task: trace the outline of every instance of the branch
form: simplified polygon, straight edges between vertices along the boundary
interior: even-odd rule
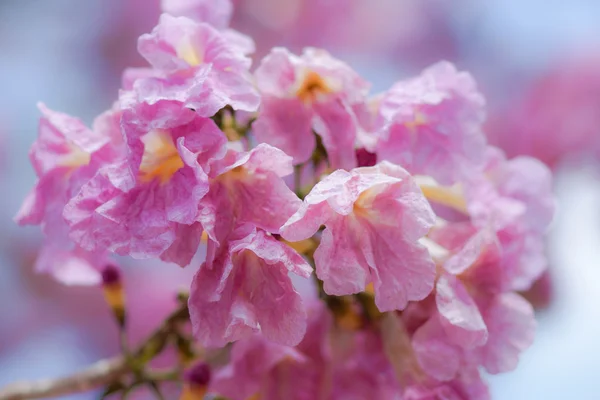
[[[86,391],[109,385],[116,382],[130,374],[138,371],[143,368],[145,364],[161,352],[165,347],[170,336],[175,333],[176,325],[180,322],[189,320],[189,314],[186,301],[182,304],[149,336],[147,340],[128,357],[120,356],[96,362],[82,371],[66,377],[55,379],[47,379],[30,382],[20,382],[12,384],[0,389],[0,400],[24,400],[57,397]]]
[[[129,372],[129,368],[124,357],[121,356],[110,359],[99,361],[80,372],[67,377],[56,379],[48,379],[32,382],[20,382],[13,384],[7,386],[0,391],[0,400],[21,400],[57,397],[90,390],[113,383],[121,377]]]

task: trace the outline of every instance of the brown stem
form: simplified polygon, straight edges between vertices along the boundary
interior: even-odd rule
[[[133,373],[138,373],[146,364],[163,350],[169,338],[175,332],[177,323],[189,320],[189,314],[186,302],[182,302],[178,309],[171,314],[161,325],[158,329],[151,334],[146,341],[135,350],[130,357],[120,356],[99,361],[81,371],[66,377],[55,379],[47,379],[36,381],[14,383],[0,389],[0,400],[23,400],[49,398],[87,391],[112,384]]]
[[[0,391],[0,400],[19,400],[36,399],[57,397],[90,390],[112,383],[130,371],[124,358],[120,356],[110,359],[98,361],[82,371],[67,377],[56,379],[47,379],[31,382],[18,382],[7,386]]]

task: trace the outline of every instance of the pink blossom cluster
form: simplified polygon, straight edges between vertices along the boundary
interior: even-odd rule
[[[497,110],[490,118],[487,131],[489,139],[511,155],[528,155],[536,157],[551,167],[556,168],[566,160],[580,163],[582,159],[588,158],[595,162],[600,159],[600,76],[600,52],[593,53],[582,56],[571,57],[554,66],[529,85],[524,95],[517,99],[512,99],[506,107]]]
[[[229,1],[162,1],[165,12],[152,32],[139,37],[138,50],[151,66],[125,71],[118,100],[88,128],[80,120],[41,106],[40,134],[29,155],[39,179],[16,217],[20,224],[41,224],[46,240],[36,266],[67,284],[96,284],[111,254],[141,259],[158,259],[188,267],[199,248],[206,243],[206,256],[190,285],[189,310],[195,340],[203,347],[223,347],[233,342],[228,364],[215,367],[209,391],[233,400],[262,399],[487,399],[489,394],[480,372],[501,373],[515,369],[520,354],[532,343],[535,327],[533,307],[515,292],[527,289],[546,270],[543,235],[554,214],[550,172],[539,162],[526,156],[508,160],[501,151],[486,144],[484,133],[485,103],[471,76],[442,61],[415,78],[398,82],[384,93],[369,96],[369,84],[349,66],[321,49],[307,48],[300,56],[276,47],[253,69],[249,56],[254,46],[251,38],[228,28]]]

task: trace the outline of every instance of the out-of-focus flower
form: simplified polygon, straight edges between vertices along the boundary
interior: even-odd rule
[[[244,400],[255,397],[267,400],[274,400],[280,398],[306,400],[330,395],[331,388],[328,382],[330,376],[325,373],[331,364],[331,346],[328,340],[332,325],[332,317],[322,303],[313,299],[308,302],[308,321],[307,332],[302,342],[295,347],[290,347],[270,342],[258,334],[236,342],[233,346],[230,363],[216,372],[210,391],[234,400]]]
[[[487,125],[487,130],[491,142],[506,151],[509,156],[527,155],[535,157],[552,167],[556,167],[562,160],[572,160],[579,161],[586,156],[591,156],[595,159],[600,158],[600,115],[597,111],[600,107],[600,56],[593,54],[583,57],[575,58],[556,65],[538,80],[534,81],[521,98],[511,99],[507,106],[496,109]]]
[[[195,400],[204,398],[209,384],[211,380],[211,370],[209,365],[203,362],[199,362],[194,365],[184,373],[184,388],[179,400]]]
[[[194,20],[207,23],[218,29],[228,28],[233,10],[233,5],[231,0],[161,0],[161,7],[164,12],[176,17],[181,16],[187,17]]]
[[[25,200],[15,219],[20,224],[40,225],[45,235],[44,245],[38,256],[35,267],[38,271],[52,274],[59,280],[67,284],[97,284],[101,282],[100,270],[107,261],[102,251],[90,253],[74,245],[69,238],[67,225],[62,218],[62,210],[71,197],[94,175],[99,165],[105,162],[113,160],[119,152],[120,142],[118,135],[107,121],[113,118],[116,112],[111,111],[98,118],[93,129],[86,128],[78,119],[51,110],[40,103],[41,116],[39,130],[39,137],[30,150],[30,160],[39,179]]]
[[[489,148],[486,154],[486,166],[483,174],[464,187],[468,201],[468,208],[475,226],[483,229],[489,227],[495,231],[502,247],[502,259],[498,267],[503,271],[498,283],[505,290],[527,290],[533,283],[547,268],[547,262],[544,250],[544,235],[553,217],[555,206],[552,190],[552,176],[547,167],[535,159],[528,157],[518,157],[507,161],[503,153],[497,149]]]
[[[456,56],[458,44],[451,25],[453,14],[446,3],[435,0],[379,0],[367,2],[360,0],[289,0],[282,2],[275,0],[233,0],[236,6],[232,22],[233,27],[252,36],[257,42],[259,55],[264,55],[274,46],[285,46],[293,51],[298,51],[307,46],[317,46],[343,53],[365,54],[373,59],[382,60],[394,59],[414,67],[425,65],[441,58],[448,58]]]
[[[464,177],[482,165],[485,146],[485,138],[482,128],[484,117],[484,100],[470,75],[463,72],[458,72],[452,64],[443,62],[426,69],[419,77],[406,81],[398,82],[380,98],[378,112],[383,126],[377,148],[378,159],[390,161],[401,165],[413,174],[429,175],[441,183],[450,184]]]

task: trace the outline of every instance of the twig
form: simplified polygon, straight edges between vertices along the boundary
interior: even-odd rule
[[[303,167],[301,163],[300,165],[298,165],[294,166],[294,190],[296,194],[299,198],[303,199],[302,188],[301,190],[302,172]]]
[[[180,322],[189,320],[189,313],[187,305],[184,301],[161,325],[158,329],[151,334],[145,342],[132,353],[131,359],[121,356],[99,361],[90,366],[82,371],[66,377],[55,379],[47,379],[36,381],[15,383],[0,389],[0,400],[25,400],[57,397],[86,391],[109,385],[130,374],[139,372],[147,362],[151,360],[163,350],[169,338],[175,331],[176,325]]]
[[[120,356],[111,359],[98,361],[82,371],[67,377],[56,379],[48,379],[32,382],[20,382],[13,384],[7,386],[0,391],[0,400],[22,400],[48,398],[68,395],[74,393],[88,391],[112,383],[128,372],[129,370],[124,358]]]

